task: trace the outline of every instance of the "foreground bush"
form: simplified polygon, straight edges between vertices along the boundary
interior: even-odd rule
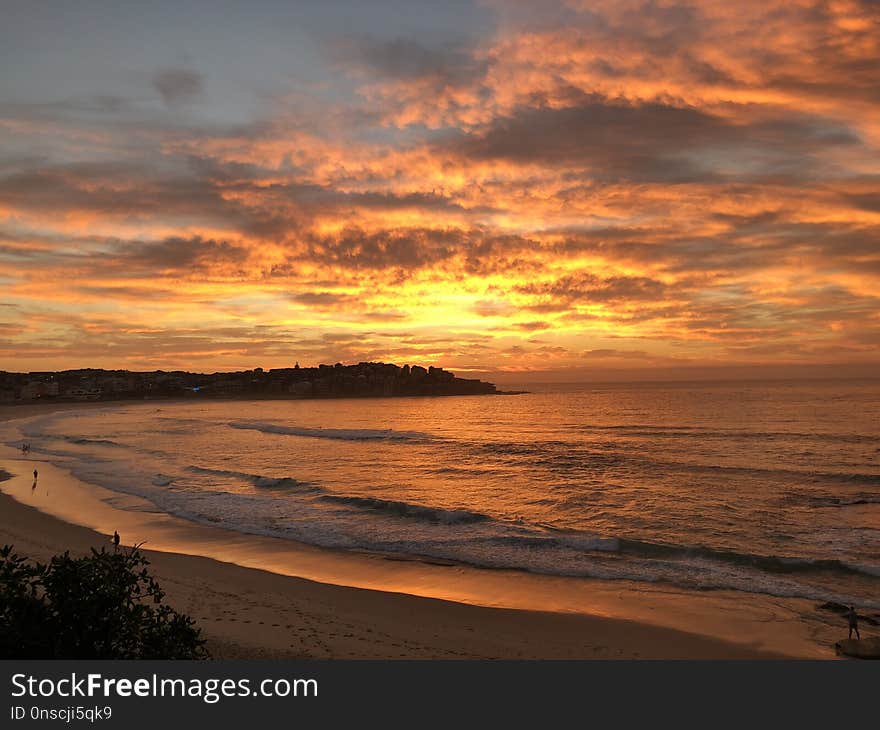
[[[91,555],[75,558],[67,552],[53,557],[48,564],[33,563],[13,552],[12,546],[0,547],[0,659],[199,659],[208,656],[199,630],[189,616],[178,613],[162,602],[165,594],[146,568],[148,561],[137,548],[111,552],[92,549]]]

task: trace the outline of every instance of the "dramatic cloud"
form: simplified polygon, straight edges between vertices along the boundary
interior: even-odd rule
[[[107,11],[118,37],[78,28],[57,51],[19,42],[40,18],[15,17],[0,33],[15,62],[0,91],[0,352],[4,369],[89,365],[215,369],[353,360],[425,361],[461,370],[564,371],[591,368],[872,363],[880,359],[880,12],[869,1],[571,0],[538,4],[493,1],[473,5],[423,4],[415,22],[374,7],[353,7],[343,27],[316,8],[234,11],[221,22],[208,2],[175,19],[150,11],[134,25],[124,2]],[[193,67],[210,71],[210,89]]]
[[[692,109],[651,103],[632,105],[601,99],[589,99],[570,107],[528,109],[493,123],[485,132],[472,134],[450,143],[449,150],[470,159],[497,160],[583,170],[594,180],[627,180],[635,182],[685,182],[785,174],[811,177],[816,162],[814,155],[840,145],[855,145],[859,140],[843,125],[797,115],[740,122]]]

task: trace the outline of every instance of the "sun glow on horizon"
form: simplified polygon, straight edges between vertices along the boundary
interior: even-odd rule
[[[880,339],[880,100],[880,14],[870,2],[668,2],[568,1],[536,11],[500,1],[464,10],[426,6],[424,28],[399,27],[383,4],[353,10],[363,33],[342,32],[315,8],[293,19],[276,7],[242,31],[206,2],[173,25],[159,8],[113,8],[119,36],[100,36],[60,5],[55,19],[21,10],[0,32],[11,72],[0,86],[0,367],[11,371],[79,367],[195,369],[366,360],[431,363],[464,372],[680,367],[720,364],[782,365],[877,362]],[[252,42],[261,28],[261,44],[232,70],[217,45]],[[155,48],[132,51],[130,19],[156,37]],[[57,48],[37,49],[23,39],[62,28]],[[218,43],[208,44],[194,31],[209,22]],[[175,86],[169,68],[187,71],[187,83]]]

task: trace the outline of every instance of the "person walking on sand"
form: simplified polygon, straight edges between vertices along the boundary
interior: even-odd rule
[[[120,543],[120,537],[118,531],[114,530],[113,538],[114,550],[118,550]]]
[[[854,606],[850,606],[849,610],[846,615],[848,621],[849,633],[849,639],[852,639],[853,630],[855,632],[857,640],[860,640],[860,635],[858,625],[858,618]]]
[[[34,481],[36,481],[38,478],[38,470],[35,468],[33,472]]]

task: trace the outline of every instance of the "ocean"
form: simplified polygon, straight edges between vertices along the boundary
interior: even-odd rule
[[[241,532],[269,535],[335,549],[372,552],[558,575],[666,583],[698,590],[725,589],[880,607],[880,381],[764,382],[528,385],[532,393],[506,396],[261,401],[143,402],[64,412],[0,424],[0,440],[13,447],[29,441],[33,454],[67,469],[84,481],[145,498],[162,511]]]

